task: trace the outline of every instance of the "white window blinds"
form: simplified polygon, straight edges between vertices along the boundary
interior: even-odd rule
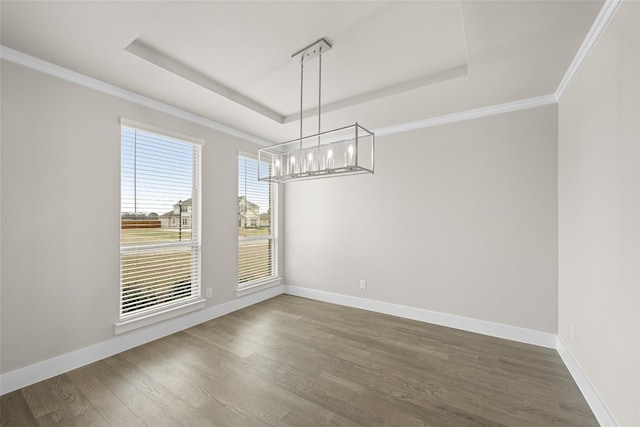
[[[121,131],[121,194],[120,251],[121,263],[120,320],[124,320],[165,310],[189,303],[200,297],[200,145],[123,124]]]
[[[277,186],[268,182],[258,181],[258,167],[263,168],[261,175],[268,176],[270,164],[266,162],[259,163],[257,159],[243,155],[238,155],[238,162],[238,288],[250,286],[277,277],[277,270],[276,209],[276,198]]]

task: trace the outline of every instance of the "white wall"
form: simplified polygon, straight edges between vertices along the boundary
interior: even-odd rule
[[[287,184],[285,207],[285,275],[287,284],[425,309],[552,333],[557,332],[557,108],[553,105],[377,138],[376,174]],[[359,278],[368,280],[367,291],[359,291]]]
[[[631,1],[623,3],[559,104],[559,334],[619,424],[626,426],[640,426],[640,83],[640,3]],[[572,325],[575,331],[575,340],[571,336]]]
[[[235,299],[237,238],[237,151],[256,152],[257,146],[234,137],[2,60],[1,92],[1,197],[1,255],[1,369],[3,373],[114,338],[114,324],[118,319],[119,269],[120,145],[120,116],[201,138],[206,140],[203,153],[202,287],[213,287],[213,297],[206,302],[208,307]]]

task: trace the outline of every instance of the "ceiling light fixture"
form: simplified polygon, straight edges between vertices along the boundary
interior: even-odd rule
[[[323,38],[296,53],[291,56],[300,62],[300,137],[293,140],[259,149],[259,162],[269,164],[268,168],[259,167],[259,180],[279,183],[298,180],[369,173],[374,174],[375,142],[375,134],[357,123],[325,132],[321,132],[321,100],[322,54],[331,49],[331,45]],[[319,62],[318,89],[318,131],[315,135],[303,136],[303,99],[304,63],[317,57]]]

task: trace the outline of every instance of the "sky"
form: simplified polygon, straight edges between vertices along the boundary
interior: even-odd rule
[[[123,127],[121,138],[121,213],[163,214],[173,210],[173,205],[192,197],[194,159],[194,144],[130,128]],[[258,161],[244,156],[238,156],[238,196],[246,195],[248,200],[260,207],[260,213],[266,213],[269,208],[269,182],[258,181]],[[262,161],[261,176],[268,176],[269,164]]]
[[[150,214],[155,213],[161,215],[173,210],[173,205],[192,197],[194,157],[194,144],[137,130],[123,127],[121,142],[121,212]]]

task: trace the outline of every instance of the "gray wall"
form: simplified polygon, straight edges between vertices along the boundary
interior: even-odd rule
[[[258,152],[255,145],[195,124],[4,61],[2,65],[1,195],[2,243],[1,299],[2,373],[113,338],[118,314],[119,273],[120,139],[119,117],[124,117],[201,138],[207,141],[203,149],[202,287],[213,287],[213,297],[206,302],[210,306],[235,299],[237,238],[237,151]]]
[[[640,83],[640,2],[624,2],[559,104],[559,334],[621,426],[640,426]],[[575,338],[570,337],[572,325],[575,331]]]
[[[287,184],[287,197],[285,201],[285,276],[287,284],[425,309],[553,333],[557,330],[557,110],[554,105],[440,126],[377,138],[376,174]],[[368,280],[368,291],[359,290],[359,278]]]

